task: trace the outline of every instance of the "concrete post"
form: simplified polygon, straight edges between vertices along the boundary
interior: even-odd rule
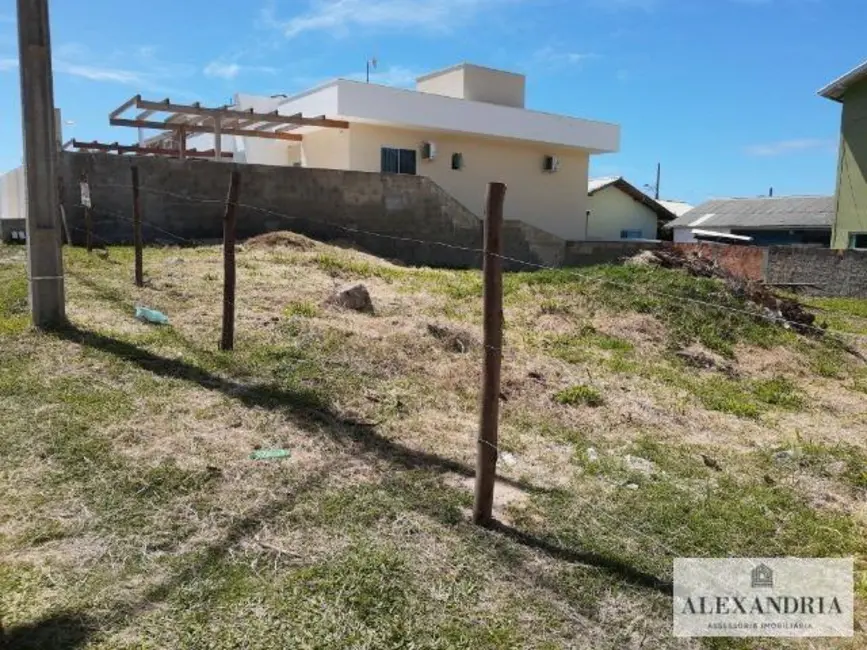
[[[48,0],[18,0],[19,69],[20,73],[23,134],[26,176],[27,214],[27,249],[30,305],[33,325],[39,328],[51,328],[65,323],[65,301],[56,174],[56,137],[50,43]]]

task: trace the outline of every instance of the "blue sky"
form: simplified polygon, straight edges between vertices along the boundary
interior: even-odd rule
[[[653,182],[656,161],[663,162],[662,196],[697,202],[712,196],[761,196],[773,185],[777,194],[833,193],[840,106],[816,96],[816,89],[864,60],[864,0],[246,0],[151,0],[144,5],[110,0],[51,0],[56,102],[72,125],[64,126],[64,138],[132,141],[133,130],[107,126],[107,113],[134,94],[209,104],[225,103],[237,91],[260,94],[291,93],[336,76],[363,76],[366,58],[375,55],[379,62],[375,82],[409,86],[416,75],[463,61],[523,72],[528,76],[527,103],[530,108],[613,122],[622,125],[622,152],[593,158],[592,175],[623,175],[636,185]],[[15,1],[0,0],[0,171],[16,166],[21,158]]]

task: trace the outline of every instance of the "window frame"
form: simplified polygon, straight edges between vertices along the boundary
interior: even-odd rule
[[[863,251],[867,251],[867,232],[860,232],[862,231],[854,232],[849,231],[848,235],[849,235],[848,249],[852,250]],[[856,242],[858,238],[864,238],[864,246],[856,246]]]
[[[380,172],[385,173],[409,175],[418,175],[418,151],[414,149],[382,145],[380,151]],[[396,170],[386,169],[386,155],[392,156],[396,163]],[[411,171],[404,171],[405,165],[401,163],[412,154],[412,162],[411,166]]]

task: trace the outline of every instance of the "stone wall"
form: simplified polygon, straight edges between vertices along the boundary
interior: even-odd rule
[[[462,268],[480,265],[481,220],[424,177],[317,169],[243,164],[235,166],[241,172],[237,229],[239,240],[274,230],[291,230],[321,240],[350,239],[375,255],[412,264]],[[74,244],[84,243],[84,209],[80,203],[79,177],[87,172],[91,192],[95,244],[132,242],[131,164],[139,167],[144,241],[179,244],[221,239],[224,205],[232,164],[214,162],[65,152],[61,156],[59,166],[64,188],[63,200]],[[447,242],[450,246],[430,244],[425,241]]]
[[[239,240],[274,230],[291,230],[321,240],[349,239],[375,255],[409,264],[461,268],[481,266],[482,220],[427,177],[245,164],[234,167],[241,171],[237,233]],[[132,242],[131,164],[139,166],[144,241],[176,244],[221,239],[225,196],[232,164],[204,161],[63,152],[59,166],[65,190],[63,199],[74,244],[84,243],[84,209],[80,203],[79,178],[86,172],[91,190],[95,244]],[[536,264],[561,265],[564,241],[527,224],[507,222],[503,254]]]
[[[427,177],[304,168],[237,164],[241,177],[237,233],[239,240],[274,230],[291,230],[319,240],[348,240],[376,255],[408,264],[455,268],[479,268],[481,262],[482,220]],[[85,172],[91,182],[95,243],[128,243],[132,241],[131,164],[139,166],[144,241],[181,244],[221,239],[225,197],[232,163],[63,152],[58,163],[64,190],[63,202],[74,244],[84,243],[84,209],[80,204],[79,177]],[[867,297],[867,253],[798,247],[746,247],[711,244],[674,244],[711,257],[738,276],[780,284],[813,284],[805,289],[821,295]],[[532,270],[541,266],[574,267],[618,263],[645,250],[673,244],[643,241],[601,242],[566,241],[525,223],[506,221],[503,236],[506,270]]]
[[[767,266],[765,278],[769,284],[780,285],[791,285],[801,291],[813,295],[867,298],[867,252],[849,250],[841,251],[828,249],[775,246],[767,249]]]

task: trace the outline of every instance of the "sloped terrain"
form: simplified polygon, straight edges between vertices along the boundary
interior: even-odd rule
[[[496,528],[486,531],[469,524],[482,355],[480,273],[403,268],[355,251],[287,235],[244,244],[238,254],[236,351],[218,352],[223,265],[218,247],[147,249],[145,255],[146,288],[132,286],[132,250],[112,247],[104,256],[66,249],[69,330],[47,336],[27,329],[24,251],[0,247],[0,595],[6,640],[13,648],[783,648],[788,642],[671,639],[670,562],[677,556],[857,556],[858,628],[865,622],[865,494],[867,490],[867,369],[832,336],[804,336],[750,314],[754,307],[717,280],[654,267],[632,266],[510,274],[505,279],[505,340]],[[866,311],[862,301],[813,301],[817,315],[863,353]],[[370,289],[373,315],[323,306],[336,287],[360,280]],[[171,325],[156,327],[133,319],[136,303],[164,311]],[[855,639],[802,641],[797,647],[863,648],[861,630]],[[286,458],[251,459],[253,451],[288,449]]]

